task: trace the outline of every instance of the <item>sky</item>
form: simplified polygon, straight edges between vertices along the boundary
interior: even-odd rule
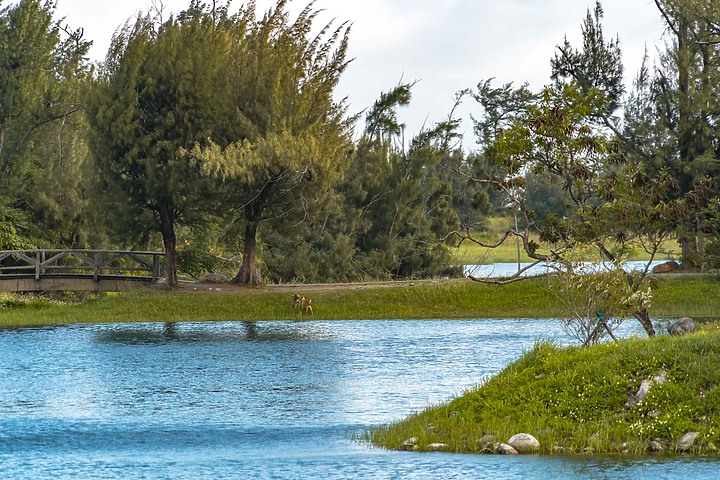
[[[316,0],[315,7],[323,10],[317,23],[348,21],[352,23],[348,56],[353,59],[335,92],[338,98],[348,97],[349,113],[358,113],[371,106],[383,91],[388,91],[400,83],[415,82],[411,105],[397,112],[399,119],[406,124],[407,138],[447,117],[453,105],[456,92],[476,86],[480,81],[493,77],[497,84],[513,82],[518,86],[527,81],[534,90],[550,83],[550,60],[566,35],[577,47],[581,38],[580,26],[588,8],[594,8],[595,0]],[[155,5],[162,5],[165,18],[188,7],[190,0],[133,0],[111,1],[85,0],[58,0],[56,13],[72,28],[84,28],[85,39],[92,40],[91,59],[98,62],[104,58],[113,34],[119,26]],[[603,0],[605,38],[619,36],[623,52],[626,80],[629,84],[640,66],[646,47],[653,58],[662,44],[663,25],[653,0]],[[456,111],[463,119],[464,148],[472,149],[474,144],[470,115],[479,111],[469,100]],[[307,5],[307,0],[292,0],[289,11],[297,12]],[[262,12],[275,4],[273,0],[257,0],[258,10]],[[243,1],[233,0],[231,10],[236,11]]]

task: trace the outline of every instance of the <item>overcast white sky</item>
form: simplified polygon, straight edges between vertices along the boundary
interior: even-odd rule
[[[595,0],[316,0],[316,7],[324,9],[319,24],[334,19],[353,22],[349,56],[354,59],[337,89],[340,97],[348,96],[351,112],[358,112],[370,106],[382,91],[389,90],[401,81],[419,81],[414,88],[412,105],[399,113],[400,119],[406,123],[408,136],[417,132],[425,122],[429,125],[446,117],[453,103],[455,92],[474,86],[483,79],[494,77],[500,82],[530,83],[534,89],[549,83],[549,61],[566,34],[575,45],[579,45],[580,26],[588,8],[594,8]],[[652,0],[603,0],[605,13],[604,30],[607,37],[619,35],[624,56],[626,82],[631,80],[640,64],[646,44],[652,55],[661,43],[663,24]],[[127,20],[150,7],[153,0],[100,1],[96,0],[58,0],[57,12],[73,28],[83,27],[86,38],[95,42],[90,54],[94,60],[102,60],[116,29]],[[167,15],[186,9],[191,0],[162,0]],[[472,148],[474,141],[471,129],[467,121],[463,127],[466,135],[465,148]],[[262,11],[275,4],[274,0],[258,0],[258,9]],[[304,0],[293,0],[290,11],[298,11],[308,3]],[[472,109],[470,104],[459,111],[467,117]],[[242,4],[241,0],[234,0],[230,8],[236,9]]]

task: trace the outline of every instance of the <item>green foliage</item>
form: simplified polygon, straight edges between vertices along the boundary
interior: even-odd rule
[[[552,73],[551,78],[561,85],[569,81],[575,81],[586,94],[594,90],[600,91],[607,100],[606,107],[600,110],[601,115],[611,115],[620,105],[625,88],[623,82],[623,70],[619,38],[605,42],[601,23],[604,14],[600,1],[596,1],[596,5],[592,14],[588,8],[586,17],[582,25],[583,46],[582,50],[574,49],[566,37],[562,46],[558,46],[555,56],[551,61]]]
[[[567,333],[580,341],[583,346],[595,345],[608,336],[615,338],[613,331],[626,319],[638,311],[647,311],[650,306],[651,291],[646,281],[642,286],[636,285],[636,281],[628,281],[628,275],[624,270],[622,260],[597,270],[587,264],[575,261],[565,263],[557,274],[550,280],[553,290],[564,309],[562,324]]]
[[[178,265],[179,271],[188,274],[197,280],[203,273],[214,273],[225,263],[218,257],[217,252],[213,252],[211,247],[202,242],[186,241],[182,243],[178,249]]]
[[[306,206],[324,195],[326,190],[342,179],[346,157],[351,148],[348,122],[344,117],[344,107],[333,100],[333,92],[347,64],[346,56],[349,28],[344,24],[334,29],[328,23],[315,38],[310,36],[318,13],[309,4],[294,21],[290,21],[285,1],[281,1],[260,20],[255,17],[254,4],[250,4],[237,15],[221,19],[215,29],[226,36],[228,43],[220,54],[223,76],[212,82],[215,107],[222,106],[222,126],[206,131],[206,138],[197,140],[192,147],[182,151],[184,156],[200,167],[205,175],[217,180],[223,192],[228,216],[245,224],[243,262],[235,280],[246,285],[259,282],[255,261],[256,241],[259,225],[268,221],[297,223],[297,218],[304,219]]]
[[[718,97],[714,91],[720,76],[720,43],[716,42],[718,32],[715,26],[720,18],[720,13],[713,2],[699,2],[692,0],[655,2],[667,27],[665,48],[656,65],[651,68],[645,63],[635,80],[634,88],[625,108],[625,120],[622,135],[628,154],[648,177],[665,175],[673,179],[672,187],[663,192],[662,201],[669,206],[672,214],[666,219],[675,223],[679,240],[682,246],[683,268],[703,267],[705,262],[703,249],[704,235],[708,230],[708,206],[718,194],[719,185],[716,180],[720,166],[717,149],[718,131]]]
[[[84,142],[84,125],[80,111],[81,85],[90,73],[86,56],[90,44],[82,39],[82,30],[74,31],[53,19],[55,3],[36,0],[23,0],[0,10],[0,172],[0,225],[3,231],[1,242],[7,246],[20,247],[40,243],[79,245],[91,230],[89,226],[88,202],[84,195],[90,174],[86,170],[88,155]]]

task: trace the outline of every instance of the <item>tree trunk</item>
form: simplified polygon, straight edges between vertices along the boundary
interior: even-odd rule
[[[231,283],[256,286],[262,284],[262,278],[256,266],[256,240],[258,225],[257,221],[248,221],[245,230],[243,256],[241,265],[239,270],[235,277],[231,280]]]
[[[643,309],[639,311],[634,314],[635,318],[639,321],[647,333],[648,337],[653,337],[656,333],[653,326],[648,313],[647,309],[643,308]]]
[[[173,287],[178,284],[177,269],[176,234],[174,228],[174,222],[166,206],[159,208],[159,212],[161,227],[161,231],[166,257],[166,281],[167,285]]]

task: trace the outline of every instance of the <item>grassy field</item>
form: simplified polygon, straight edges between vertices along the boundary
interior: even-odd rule
[[[499,247],[490,249],[469,241],[464,241],[459,248],[453,249],[454,261],[456,265],[475,265],[499,263],[508,263],[532,261],[522,249],[522,245],[518,240],[511,237]],[[488,221],[488,227],[486,231],[473,233],[474,237],[485,243],[495,243],[512,224],[512,218],[494,218]],[[662,254],[655,260],[677,259],[681,255],[676,241],[669,241],[664,244]],[[642,261],[649,260],[649,255],[639,248],[632,248],[626,254],[626,259]]]
[[[466,280],[428,281],[356,285],[300,286],[293,290],[268,287],[261,289],[230,289],[224,287],[171,290],[152,288],[117,294],[91,296],[78,303],[73,295],[49,299],[3,294],[0,298],[0,326],[24,326],[81,323],[210,321],[235,320],[241,321],[278,320],[407,319],[516,318],[553,318],[561,315],[559,302],[549,288],[546,279],[533,279],[502,286],[476,283]],[[651,315],[658,317],[720,317],[720,275],[693,276],[684,275],[672,277],[654,277]],[[299,312],[291,306],[291,294],[298,291],[312,300],[313,315]]]
[[[418,450],[433,450],[432,443],[446,444],[442,450],[465,453],[494,452],[496,444],[505,442],[516,433],[529,433],[540,441],[540,454],[567,453],[646,454],[653,440],[667,453],[678,453],[677,440],[689,431],[700,433],[690,452],[717,455],[720,442],[720,353],[720,326],[710,323],[703,331],[683,337],[662,336],[651,339],[629,339],[585,349],[578,347],[561,348],[551,343],[539,343],[498,375],[449,403],[430,408],[405,420],[366,432],[365,440],[388,449],[401,449],[404,442],[413,437]],[[642,380],[664,375],[666,382],[652,387],[646,399],[634,408],[624,407],[629,397],[637,392]]]

